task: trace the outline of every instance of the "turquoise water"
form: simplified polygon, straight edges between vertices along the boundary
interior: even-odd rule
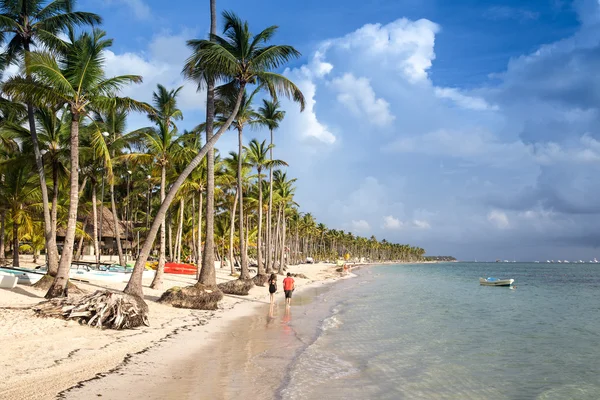
[[[600,399],[600,278],[600,265],[588,264],[567,265],[511,263],[448,263],[369,267],[358,272],[359,277],[335,284],[318,303],[329,307],[327,318],[323,318],[316,334],[295,357],[276,396],[284,399]],[[490,276],[515,279],[515,288],[479,286],[478,278]],[[305,323],[300,316],[289,323],[292,328]]]

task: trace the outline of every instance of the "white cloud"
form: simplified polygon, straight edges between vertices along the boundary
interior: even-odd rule
[[[444,98],[449,99],[453,101],[461,107],[468,109],[485,111],[486,110],[493,110],[495,111],[499,109],[497,105],[491,105],[482,98],[465,95],[455,88],[446,88],[436,87],[434,90],[435,95],[440,98]]]
[[[149,19],[151,16],[151,10],[149,6],[142,0],[107,0],[107,4],[121,4],[127,6],[133,13],[136,18],[142,20]]]
[[[190,53],[185,44],[186,41],[193,33],[188,30],[176,35],[162,34],[155,36],[148,46],[148,51],[136,53],[129,52],[117,54],[110,50],[106,51],[105,55],[107,76],[113,76],[127,74],[135,74],[143,76],[143,83],[138,85],[130,85],[123,89],[122,95],[129,96],[142,101],[150,102],[157,85],[161,84],[169,89],[174,89],[180,86],[184,86],[178,97],[178,104],[185,116],[187,112],[204,110],[205,104],[205,95],[196,92],[196,84],[185,80],[181,74],[182,66]]]
[[[435,35],[440,29],[438,25],[426,19],[422,19],[414,21],[402,18],[385,25],[377,24],[367,24],[355,31],[341,38],[330,41],[330,45],[335,45],[352,53],[355,57],[359,56],[369,63],[375,60],[379,65],[396,70],[411,82],[419,82],[427,79],[427,70],[432,66],[432,61],[435,57],[434,48]]]
[[[414,226],[419,229],[424,229],[422,230],[430,229],[431,227],[428,221],[420,220],[415,219],[413,222]]]
[[[489,212],[487,218],[489,222],[499,229],[505,229],[509,228],[510,225],[508,217],[505,212],[498,210],[491,210],[493,211]]]
[[[337,97],[338,101],[347,107],[355,116],[363,116],[372,123],[378,126],[385,126],[390,124],[395,118],[390,112],[390,106],[388,102],[380,98],[378,99],[368,79],[362,77],[356,78],[352,73],[346,73],[340,78],[333,79],[332,85],[339,93]]]
[[[286,117],[282,124],[282,129],[293,132],[298,136],[305,139],[315,139],[320,142],[330,145],[336,143],[336,136],[330,131],[326,125],[321,123],[318,119],[315,110],[316,102],[315,97],[317,88],[316,84],[312,81],[313,74],[313,70],[303,65],[301,68],[291,70],[287,69],[285,73],[299,88],[303,93],[305,100],[305,108],[303,112],[300,111],[297,105],[288,100],[283,100],[282,103],[286,112]],[[317,73],[320,74],[325,70],[322,63],[312,65],[317,67]]]
[[[389,215],[384,217],[384,221],[382,227],[384,229],[390,230],[394,230],[401,229],[403,225],[403,224],[399,219],[392,216],[393,215]]]
[[[370,230],[370,226],[368,222],[364,220],[360,219],[362,220],[352,220],[351,224],[351,228],[352,232],[357,233],[368,233]]]

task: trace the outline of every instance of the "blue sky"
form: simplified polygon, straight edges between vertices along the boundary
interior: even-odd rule
[[[218,11],[235,10],[255,31],[274,24],[281,26],[274,42],[294,45],[303,55],[284,72],[300,86],[309,102],[303,114],[291,102],[283,102],[288,115],[277,134],[277,156],[290,162],[289,174],[298,178],[297,202],[331,228],[349,230],[357,234],[422,246],[431,254],[451,254],[463,259],[600,259],[600,189],[597,178],[600,172],[600,80],[597,73],[600,62],[600,8],[598,0],[480,1],[396,0],[328,0],[240,2],[217,0]],[[137,73],[145,76],[144,84],[126,89],[125,94],[148,101],[157,82],[172,87],[186,84],[179,101],[185,117],[179,128],[191,128],[204,119],[204,97],[180,77],[181,66],[189,54],[184,40],[205,36],[208,29],[208,1],[109,0],[102,2],[80,0],[77,8],[97,12],[105,18],[104,28],[116,40],[106,64],[110,74]],[[224,153],[236,147],[233,132],[224,137],[218,146]],[[148,124],[142,116],[131,116],[130,128]],[[248,131],[246,138],[267,138],[266,131]]]

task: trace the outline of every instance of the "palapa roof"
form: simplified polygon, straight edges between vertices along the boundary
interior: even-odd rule
[[[113,214],[108,207],[104,206],[105,207],[98,207],[98,232],[100,232],[100,226],[102,226],[102,238],[116,238]],[[126,234],[127,225],[129,225],[128,232],[129,240],[134,237],[132,230],[134,224],[130,221],[119,221],[119,234],[121,241],[126,239],[125,233]],[[93,236],[93,213],[90,209],[89,213],[79,216],[77,221],[84,223],[87,218],[87,223],[85,229],[86,233],[90,236]],[[57,232],[57,237],[64,237],[66,233],[66,229],[63,227],[58,227]],[[102,215],[100,212],[102,209]]]

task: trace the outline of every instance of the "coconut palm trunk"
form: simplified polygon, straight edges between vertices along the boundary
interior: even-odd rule
[[[214,165],[214,150],[211,145],[208,149],[207,155],[206,218],[205,243],[202,255],[202,267],[199,274],[198,284],[216,288],[216,275],[214,263],[214,194],[215,188]],[[210,76],[207,80],[206,132],[206,140],[208,144],[213,135],[215,112],[215,82]],[[211,18],[210,31],[210,35],[216,35],[217,31],[216,8],[216,0],[210,0],[210,14]],[[199,224],[199,237],[201,229]]]
[[[200,275],[202,255],[202,219],[203,191],[202,188],[199,192],[198,218],[198,229],[197,244],[196,265],[198,269],[197,279],[200,279]]]
[[[281,251],[279,267],[278,272],[279,274],[283,274],[285,266],[285,251],[286,229],[286,222],[285,209],[285,205],[283,205],[282,208],[282,216],[281,239]]]
[[[80,116],[72,106],[71,115],[72,113],[70,148],[71,153],[70,156],[71,165],[70,172],[70,193],[69,200],[68,219],[63,248],[56,277],[45,296],[47,299],[66,296],[70,269],[73,255],[79,196],[79,124]]]
[[[0,260],[4,260],[5,258],[5,228],[6,214],[6,210],[3,209],[0,214]]]
[[[271,257],[273,244],[272,218],[273,196],[273,168],[271,165],[269,168],[269,198],[267,214],[267,232],[266,255],[266,270],[268,274],[274,269],[272,259]],[[273,160],[273,129],[270,129],[270,160]]]
[[[238,193],[236,188],[235,196],[231,212],[230,230],[229,241],[229,260],[231,272],[232,276],[236,271],[235,271],[234,248],[235,222],[235,215],[237,206],[238,198]]]
[[[12,265],[15,267],[20,267],[19,256],[19,244],[18,229],[19,225],[15,218],[13,218],[13,258]]]
[[[258,209],[257,242],[257,275],[261,275],[265,274],[265,269],[263,264],[262,251],[262,225],[263,215],[262,210],[263,206],[262,175],[261,176],[262,169],[259,167],[257,170],[258,174],[258,178],[259,200]]]
[[[244,220],[243,197],[243,178],[242,174],[243,158],[242,152],[243,150],[243,129],[239,128],[238,133],[238,186],[237,190],[238,194],[238,212],[239,216],[238,216],[240,251],[240,256],[241,260],[240,264],[240,279],[245,280],[250,279],[248,268],[246,253],[246,242],[244,234]]]
[[[92,220],[93,228],[93,242],[95,258],[98,265],[100,261],[99,245],[98,240],[98,224],[97,207],[96,184],[93,180],[92,185],[92,214],[93,222]]]
[[[177,262],[181,262],[182,237],[183,228],[184,212],[184,206],[185,202],[183,198],[181,198],[180,201],[180,208],[179,223],[177,237],[177,241],[178,245],[177,250]]]
[[[79,239],[79,242],[77,251],[75,256],[75,260],[80,260],[81,258],[84,240],[84,235],[87,227],[88,221],[87,217],[84,221],[82,228],[82,233]]]
[[[277,219],[276,228],[275,226],[273,241],[274,239],[273,250],[273,262],[272,267],[274,271],[275,269],[277,256],[280,243],[280,230],[281,216],[280,209],[278,209],[277,212]]]
[[[122,248],[120,230],[119,220],[116,207],[114,188],[114,180],[111,180],[110,184],[111,204],[112,212],[113,216],[114,230],[115,238],[117,246],[119,265],[126,266]]]
[[[159,259],[156,273],[150,287],[153,289],[157,289],[161,288],[163,279],[166,251],[166,214],[168,206],[160,216],[159,212],[155,218],[161,221],[160,228],[160,240]],[[161,180],[160,193],[161,207],[159,211],[163,209],[165,201],[166,170],[166,166],[163,165],[161,169]],[[149,240],[154,241],[155,236],[150,239],[151,228],[147,241]],[[147,259],[149,253],[144,257]],[[154,221],[152,226],[154,226],[156,221]],[[145,243],[144,248],[147,247]],[[171,189],[171,193],[174,189]]]

